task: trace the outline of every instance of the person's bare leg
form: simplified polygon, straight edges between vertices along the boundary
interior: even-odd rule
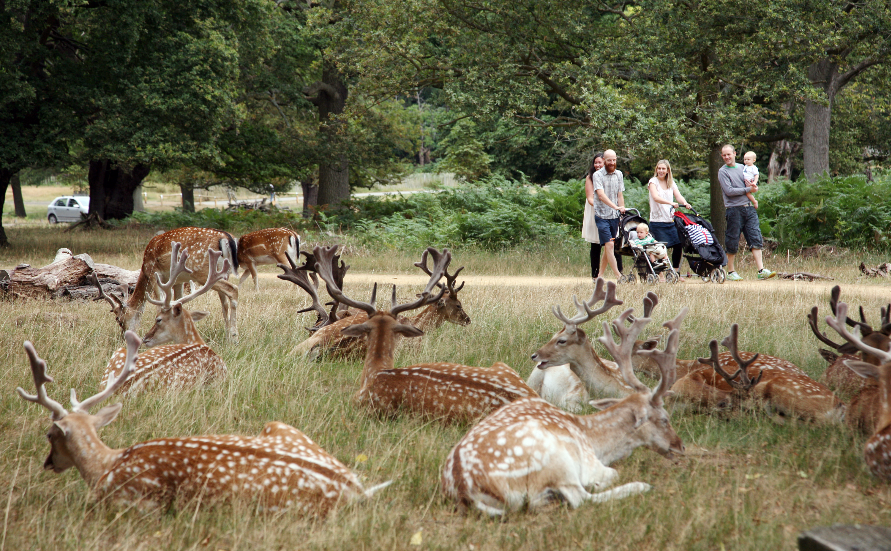
[[[727,273],[734,272],[735,270],[735,258],[736,254],[731,254],[729,253],[726,255],[728,260],[727,269]],[[760,255],[760,250],[759,252],[759,257]]]
[[[599,273],[601,277],[605,276],[606,272],[606,268],[608,263],[607,256],[605,253],[605,246],[603,246],[600,263]]]
[[[756,266],[758,271],[760,271],[764,268],[762,258],[762,249],[752,249],[752,253],[755,260]]]
[[[623,276],[618,270],[614,252],[615,242],[614,240],[610,240],[604,247],[604,254],[610,267],[613,271],[617,279],[617,280]]]

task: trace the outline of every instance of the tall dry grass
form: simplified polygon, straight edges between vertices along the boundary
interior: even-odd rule
[[[17,397],[14,387],[34,388],[21,342],[31,339],[56,382],[48,386],[50,395],[66,405],[69,387],[83,396],[95,391],[107,360],[121,340],[105,303],[0,301],[0,548],[5,549],[447,549],[793,549],[798,532],[813,526],[840,523],[889,524],[891,488],[868,475],[861,457],[865,437],[840,426],[818,427],[796,423],[776,424],[764,413],[712,416],[673,411],[672,423],[687,446],[688,456],[673,462],[643,448],[616,465],[623,482],[639,480],[653,484],[652,492],[622,501],[569,509],[557,506],[540,513],[514,515],[502,521],[458,512],[439,493],[439,469],[446,455],[469,426],[446,427],[416,418],[381,420],[355,408],[349,400],[356,390],[362,362],[306,361],[289,353],[313,319],[294,313],[309,302],[295,286],[267,276],[256,293],[249,284],[243,288],[239,308],[240,343],[227,343],[217,297],[203,296],[189,306],[212,312],[199,326],[206,340],[228,363],[230,378],[213,386],[184,392],[156,392],[125,400],[119,419],[99,432],[108,445],[121,448],[150,438],[218,433],[258,434],[267,421],[278,420],[295,426],[356,471],[369,485],[393,479],[396,483],[368,501],[345,507],[324,521],[304,519],[291,512],[274,515],[257,512],[250,502],[208,507],[186,502],[158,515],[95,504],[78,473],[53,474],[41,468],[49,448],[44,436],[49,425],[46,411]],[[484,366],[503,360],[526,377],[534,366],[528,357],[561,327],[549,310],[553,303],[571,309],[571,296],[591,293],[587,278],[551,285],[546,276],[585,275],[587,258],[583,250],[581,265],[550,267],[526,253],[487,255],[472,251],[454,258],[467,274],[534,274],[542,279],[539,286],[503,284],[465,287],[461,297],[474,322],[468,327],[444,326],[397,353],[397,366],[438,359]],[[723,338],[732,322],[741,324],[740,347],[789,359],[816,377],[826,368],[804,318],[813,304],[825,311],[829,284],[688,284],[620,287],[619,297],[637,308],[646,290],[655,289],[661,300],[647,333],[660,333],[659,323],[687,305],[692,309],[683,327],[680,357],[705,356],[709,338]],[[101,235],[37,230],[12,234],[13,250],[0,251],[0,266],[49,263],[59,245],[91,254],[95,260],[135,269],[151,232],[116,232]],[[890,299],[886,286],[856,281],[856,257],[845,259],[793,261],[788,268],[834,274],[843,282],[843,298],[877,317],[879,306]],[[418,257],[353,248],[348,260],[354,271],[411,272]],[[77,319],[72,327],[36,315],[42,312],[72,313]],[[367,301],[371,284],[348,282],[348,294]],[[419,289],[399,287],[399,296],[408,300]],[[591,335],[600,331],[596,320],[585,327]],[[745,267],[742,273],[753,280],[753,269]],[[410,544],[419,531],[421,546]],[[772,268],[784,269],[775,257]]]

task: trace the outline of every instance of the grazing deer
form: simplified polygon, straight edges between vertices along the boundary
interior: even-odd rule
[[[356,356],[364,356],[366,352],[366,340],[362,337],[355,337],[344,334],[342,330],[349,326],[365,323],[369,317],[365,311],[359,311],[354,313],[342,311],[340,319],[334,316],[336,305],[325,322],[319,323],[312,329],[313,334],[294,349],[293,353],[310,354],[325,351],[342,358]],[[424,332],[430,331],[439,327],[446,322],[462,326],[470,325],[471,320],[458,297],[458,292],[464,287],[464,282],[455,288],[456,279],[463,266],[451,274],[445,271],[446,285],[436,284],[443,292],[423,310],[414,316],[404,318],[400,322],[411,325]],[[314,257],[307,255],[307,263],[297,268],[289,258],[290,268],[282,264],[278,267],[286,271],[279,278],[294,282],[306,291],[313,300],[313,309],[318,311],[318,285],[310,284],[305,275],[301,276],[298,271],[305,271]],[[414,263],[429,276],[433,276],[427,265],[428,252],[424,251],[421,261]],[[343,275],[349,266],[344,267],[341,261],[340,273],[332,272],[335,276],[339,289],[342,289]],[[332,269],[338,268],[336,258]]]
[[[239,288],[243,285],[248,276],[252,277],[255,291],[259,290],[258,276],[256,269],[257,265],[272,264],[286,264],[288,255],[295,259],[299,256],[300,236],[292,230],[285,228],[268,228],[249,233],[238,238],[237,255],[239,266],[244,269],[239,282]]]
[[[634,310],[628,310],[612,323],[621,340],[616,344],[608,324],[604,322],[604,335],[599,339],[612,353],[626,381],[636,391],[623,399],[610,398],[590,402],[601,412],[582,416],[564,412],[541,399],[529,398],[516,401],[500,409],[473,427],[448,455],[442,472],[442,486],[444,493],[463,507],[472,506],[490,515],[501,515],[527,505],[531,510],[552,501],[561,500],[576,508],[585,501],[602,502],[647,491],[651,486],[640,482],[629,483],[614,489],[592,494],[587,489],[600,490],[609,486],[619,475],[608,465],[629,455],[638,447],[646,446],[666,456],[684,452],[684,446],[672,427],[662,401],[674,381],[675,359],[679,343],[679,328],[671,330],[664,350],[645,350],[638,353],[652,358],[662,370],[662,377],[656,389],[652,391],[635,377],[631,364],[635,338],[651,319],[644,317],[635,319],[629,328],[624,325]],[[677,318],[678,325],[686,312],[685,307]]]
[[[188,254],[184,252],[180,255],[180,244],[174,241],[171,245],[170,273],[167,282],[162,282],[160,274],[156,274],[160,300],[147,297],[148,301],[161,307],[155,319],[155,324],[142,341],[149,349],[139,356],[132,374],[119,386],[119,390],[130,397],[142,391],[156,388],[179,389],[193,387],[225,376],[227,372],[225,362],[203,341],[194,323],[204,318],[209,313],[201,311],[188,312],[183,305],[211,289],[216,282],[227,277],[229,270],[228,259],[223,260],[222,265],[217,264],[221,253],[212,249],[207,250],[209,270],[204,286],[186,296],[173,301],[173,287],[180,274],[189,270],[186,266]],[[99,386],[105,387],[108,381],[119,376],[126,364],[127,348],[123,347],[111,356]]]
[[[717,340],[710,341],[711,358],[698,358],[698,364],[692,364],[685,376],[679,378],[672,388],[678,397],[699,407],[710,408],[745,407],[750,408],[759,405],[784,417],[795,417],[819,423],[833,423],[842,421],[845,413],[845,407],[829,388],[811,378],[792,363],[777,357],[738,351],[738,325],[733,323],[730,334],[720,343],[729,350],[719,355]]]
[[[150,240],[144,252],[143,261],[134,291],[120,306],[112,303],[112,309],[122,330],[137,330],[147,297],[153,289],[155,273],[167,273],[169,269],[169,256],[172,242],[182,243],[184,252],[191,254],[192,260],[175,285],[176,298],[182,296],[184,283],[191,281],[200,282],[206,280],[210,269],[206,262],[205,251],[211,248],[220,251],[223,258],[228,259],[236,276],[238,267],[235,239],[229,234],[220,230],[192,227],[183,227],[157,235]],[[238,299],[238,287],[224,278],[216,282],[213,288],[219,296],[229,338],[236,341],[238,336],[236,321],[236,314]]]
[[[326,284],[329,295],[348,306],[363,310],[369,317],[362,323],[348,326],[341,330],[346,335],[367,339],[367,350],[361,380],[361,387],[353,399],[357,404],[383,414],[393,415],[402,410],[448,422],[482,416],[505,404],[520,398],[536,395],[510,367],[498,361],[490,368],[475,367],[449,363],[429,363],[394,369],[394,354],[397,334],[407,337],[420,337],[424,332],[404,321],[398,314],[415,309],[442,297],[447,290],[444,286],[436,296],[430,294],[447,269],[451,256],[447,249],[441,253],[432,248],[426,249],[435,262],[428,284],[417,300],[407,304],[397,304],[395,285],[392,294],[392,307],[388,310],[376,310],[375,303],[377,284],[373,289],[370,304],[349,299],[336,285],[331,271],[332,259],[337,247],[315,249],[316,271]]]
[[[848,305],[839,301],[835,309],[836,317],[826,316],[826,323],[850,343],[865,355],[871,356],[879,360],[879,365],[860,360],[846,360],[845,365],[862,377],[868,377],[878,382],[879,407],[875,432],[867,441],[864,451],[865,461],[872,475],[891,482],[891,352],[868,345],[865,338],[846,328]]]
[[[29,395],[21,388],[16,388],[22,399],[42,405],[52,413],[52,425],[47,436],[52,450],[43,467],[59,473],[75,466],[97,499],[147,508],[168,506],[175,498],[208,501],[238,498],[252,499],[271,511],[290,506],[307,514],[324,515],[339,503],[370,495],[387,484],[364,490],[354,473],[295,428],[278,422],[267,423],[259,436],[216,435],[176,438],[162,438],[136,444],[125,449],[111,449],[98,437],[97,430],[113,421],[123,407],[120,403],[105,407],[92,415],[88,411],[113,394],[135,369],[140,341],[134,332],[126,331],[127,352],[125,366],[120,375],[111,379],[101,392],[81,402],[77,401],[75,391],[71,392],[72,412],[68,412],[58,403],[47,396],[45,384],[54,380],[46,374],[46,362],[39,358],[31,342],[25,342],[37,395]]]

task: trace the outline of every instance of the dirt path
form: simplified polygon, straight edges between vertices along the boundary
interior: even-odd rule
[[[688,279],[684,278],[675,285],[697,289],[705,289],[717,287],[742,288],[756,292],[774,290],[781,288],[812,293],[828,293],[837,282],[824,280],[813,282],[784,280],[776,278],[764,281],[754,280],[747,280],[735,282],[727,282],[722,285],[702,281],[698,276]],[[591,279],[582,277],[495,276],[466,276],[462,273],[460,279],[466,282],[468,286],[525,287],[568,287],[584,285],[591,285]],[[420,274],[402,274],[356,273],[350,272],[347,277],[351,281],[366,283],[385,283],[420,286],[426,284],[429,278]],[[869,284],[843,284],[845,291],[886,298],[891,302],[891,287]],[[274,273],[260,273],[261,278],[276,278]]]

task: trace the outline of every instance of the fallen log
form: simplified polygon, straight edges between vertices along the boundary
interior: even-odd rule
[[[875,268],[867,268],[864,263],[861,262],[859,269],[862,274],[868,277],[888,277],[891,272],[891,263],[884,263],[879,265]]]
[[[7,271],[8,279],[3,286],[13,297],[31,299],[49,299],[62,297],[75,298],[91,298],[98,297],[98,290],[90,281],[89,276],[95,273],[103,284],[107,284],[110,292],[120,295],[119,285],[125,285],[130,288],[134,287],[138,278],[138,272],[106,264],[95,264],[88,254],[83,254],[71,257],[70,253],[58,255],[55,262],[40,268],[34,268],[26,264],[19,265],[11,271]]]
[[[786,273],[782,272],[778,272],[776,276],[782,279],[795,280],[795,281],[802,280],[810,281],[821,280],[834,280],[834,278],[817,274],[805,272]]]

